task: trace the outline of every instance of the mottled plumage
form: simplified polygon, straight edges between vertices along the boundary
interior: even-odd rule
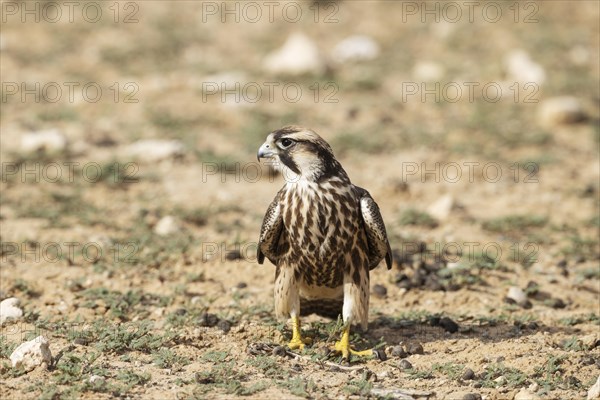
[[[367,329],[369,300],[369,270],[374,268],[385,258],[388,268],[391,268],[392,260],[384,224],[378,206],[367,191],[352,184],[346,173],[334,156],[330,145],[312,130],[292,126],[280,129],[270,134],[259,150],[258,157],[270,158],[273,166],[281,171],[286,182],[268,208],[261,229],[258,250],[258,262],[262,264],[265,257],[276,265],[275,292],[275,312],[280,317],[291,316],[294,321],[307,310],[334,317],[341,313],[347,326],[356,321]]]

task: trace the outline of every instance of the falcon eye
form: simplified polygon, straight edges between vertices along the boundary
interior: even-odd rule
[[[284,149],[285,149],[291,146],[294,142],[294,141],[288,138],[283,138],[279,143],[281,148]]]

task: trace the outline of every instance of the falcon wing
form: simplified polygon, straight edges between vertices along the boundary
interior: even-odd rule
[[[265,256],[275,265],[278,254],[277,253],[277,246],[283,227],[283,219],[281,213],[280,199],[282,195],[280,190],[267,209],[262,225],[257,250],[257,259],[259,264],[263,264]]]
[[[365,229],[367,236],[368,246],[369,268],[372,269],[376,267],[384,257],[389,270],[392,266],[392,254],[387,235],[383,219],[378,206],[369,193],[364,189],[357,187],[359,195],[360,207]]]

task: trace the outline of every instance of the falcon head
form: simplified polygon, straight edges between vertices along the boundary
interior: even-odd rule
[[[305,179],[311,181],[320,181],[332,175],[346,177],[346,174],[339,163],[335,158],[332,150],[329,144],[315,132],[309,129],[296,126],[286,126],[269,134],[266,140],[259,149],[257,155],[258,159],[267,158],[271,161],[271,165],[281,172],[288,182],[294,182],[300,179]]]

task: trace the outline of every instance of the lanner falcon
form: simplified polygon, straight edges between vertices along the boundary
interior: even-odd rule
[[[336,317],[342,315],[344,326],[341,338],[335,345],[335,349],[346,359],[351,355],[365,356],[374,354],[373,350],[357,351],[351,349],[349,339],[351,323],[360,323],[364,331],[367,327],[369,300],[369,271],[375,268],[384,257],[389,270],[392,265],[392,256],[383,220],[377,204],[366,190],[352,184],[340,163],[336,160],[329,144],[312,130],[294,126],[288,126],[270,133],[258,151],[257,158],[268,158],[284,177],[285,183],[268,208],[261,229],[257,253],[258,264],[263,264],[265,256],[276,266],[274,299],[276,316],[282,318],[291,317],[293,331],[291,340],[288,345],[290,349],[301,349],[312,340],[302,337],[299,316],[314,313]]]

